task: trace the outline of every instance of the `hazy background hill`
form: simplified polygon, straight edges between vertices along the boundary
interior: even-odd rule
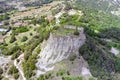
[[[30,7],[43,6],[41,5],[46,4],[52,2],[52,0],[0,0],[0,13],[7,12],[12,10],[16,10],[17,9],[21,11],[21,10],[25,10],[26,7]]]
[[[77,3],[79,7],[80,6],[89,7],[89,8],[101,10],[109,12],[110,11],[114,11],[118,10],[119,7],[120,9],[120,0],[76,0],[76,5]]]
[[[37,5],[37,7],[42,5],[45,4],[49,3],[55,0],[0,0],[0,13],[13,10],[14,9],[20,9],[18,8],[23,9],[26,7],[36,7]],[[120,0],[64,0],[67,1],[72,1],[77,5],[80,7],[81,6],[92,8],[101,10],[109,12],[107,11],[114,11],[118,10],[119,7],[120,9]]]

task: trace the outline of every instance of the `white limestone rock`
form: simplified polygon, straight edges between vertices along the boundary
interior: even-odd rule
[[[37,68],[38,68],[37,72],[36,77],[39,77],[40,74],[44,74],[49,71],[54,69],[54,64],[68,58],[70,55],[74,53],[75,55],[75,53],[78,54],[78,51],[79,47],[83,45],[85,41],[86,38],[84,33],[82,32],[84,31],[80,31],[80,34],[78,36],[72,35],[74,34],[70,35],[66,35],[64,36],[53,34],[51,32],[49,39],[45,42],[42,44],[42,46],[40,54],[39,53],[40,58],[39,58],[37,63],[36,64]],[[83,29],[84,28],[80,29],[83,30]]]

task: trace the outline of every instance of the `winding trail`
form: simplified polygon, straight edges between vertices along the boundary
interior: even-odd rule
[[[60,22],[59,18],[65,13],[64,8],[65,10],[65,5],[63,3],[63,7],[61,11],[55,15],[56,20],[56,24],[59,24]]]
[[[26,78],[24,76],[23,70],[21,69],[20,64],[21,64],[23,59],[22,59],[24,55],[25,54],[21,54],[18,58],[20,61],[17,65],[17,59],[14,60],[14,67],[15,65],[21,75],[22,79],[22,80],[26,80]]]

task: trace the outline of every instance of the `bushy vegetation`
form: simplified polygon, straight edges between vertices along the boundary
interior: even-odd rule
[[[79,33],[80,32],[76,31],[75,30],[74,35],[79,35]]]
[[[16,67],[15,66],[11,66],[8,72],[8,74],[13,74],[18,73],[18,71]]]
[[[89,78],[89,80],[96,80],[93,78]]]
[[[45,76],[44,75],[40,75],[40,77],[36,80],[45,80]]]
[[[8,20],[10,18],[9,15],[10,14],[5,13],[7,14],[0,15],[0,21]]]
[[[17,34],[29,31],[29,29],[25,26],[20,26],[22,27],[14,28],[12,33],[15,34]]]
[[[91,71],[93,76],[98,77],[101,79],[102,78],[105,76],[108,76],[109,74],[109,73],[117,71],[115,69],[115,59],[114,61],[115,56],[107,51],[108,49],[103,47],[100,43],[96,42],[97,41],[92,38],[88,36],[87,39],[86,43],[84,43],[86,44],[82,46],[79,51],[80,53],[80,55],[82,55],[84,59],[88,61],[88,63],[90,66]],[[110,78],[109,76],[108,78]]]
[[[46,29],[48,28],[44,26],[40,27],[37,29],[38,34],[37,34],[34,36],[33,37],[25,46],[24,44],[24,50],[23,48],[24,53],[24,57],[25,61],[23,64],[23,70],[25,74],[25,76],[28,80],[29,79],[33,76],[35,75],[34,71],[36,68],[35,62],[36,63],[37,62],[37,58],[40,51],[40,46],[39,48],[38,46],[39,49],[35,49],[37,50],[35,54],[32,54],[33,51],[43,40],[48,38],[49,36],[50,31]]]
[[[0,66],[0,80],[2,80],[3,76],[2,77],[3,71],[3,70]]]
[[[22,37],[21,42],[24,42],[28,40],[28,37],[27,36],[23,36],[23,39]]]
[[[70,56],[69,60],[70,58],[70,61],[74,61],[75,60],[77,56],[75,55],[71,55],[73,56]]]
[[[46,18],[45,20],[45,16],[41,16],[41,18],[39,19],[33,18],[31,22],[29,23],[31,24],[35,24],[33,25],[39,24],[43,27],[45,27],[49,25],[49,22]]]
[[[14,52],[12,55],[11,59],[13,60],[17,58],[18,58],[21,53],[19,49],[18,51]]]
[[[118,37],[120,37],[116,35],[119,35],[119,31],[120,30],[119,28],[115,29],[117,28],[113,28],[111,29],[109,28],[101,30],[100,31],[99,33],[95,33],[94,30],[90,29],[92,28],[86,27],[85,26],[85,31],[87,36],[86,43],[81,47],[79,51],[81,53],[79,54],[83,56],[85,60],[87,60],[89,65],[90,65],[91,72],[93,76],[97,77],[101,80],[106,79],[104,80],[108,79],[112,79],[114,78],[113,76],[115,75],[111,74],[109,74],[113,72],[118,73],[120,72],[119,63],[120,65],[120,59],[113,54],[112,55],[109,51],[111,46],[112,48],[113,45],[110,46],[110,45],[107,44],[110,43],[100,39],[105,38],[110,39],[116,42],[118,42],[118,43],[115,44],[119,44],[119,38]],[[118,30],[118,32],[115,33],[114,30],[116,29],[117,32]],[[116,37],[112,37],[115,35]],[[115,45],[114,47],[116,47]],[[110,32],[112,33],[109,33]],[[112,36],[109,36],[110,35]]]
[[[13,75],[15,79],[18,79],[19,78],[19,74],[17,73],[16,73]]]
[[[3,78],[3,77],[0,73],[0,79],[2,80]]]
[[[64,69],[60,69],[56,74],[56,76],[62,76],[67,73],[66,72]]]
[[[83,80],[82,77],[62,77],[62,80]]]
[[[34,72],[33,70],[37,69],[36,68],[35,64],[37,59],[37,55],[35,54],[31,55],[30,55],[28,59],[28,60],[23,63],[23,70],[25,74],[25,77],[28,79],[36,74]]]
[[[77,20],[79,17],[79,15],[69,15],[66,13],[64,13],[60,19],[61,20],[60,24],[63,25],[67,25],[65,24],[70,25],[80,26],[80,24]]]
[[[73,25],[80,27],[84,27],[86,36],[87,38],[85,44],[80,48],[79,53],[80,51],[80,56],[82,55],[83,57],[88,63],[90,67],[90,70],[93,76],[94,76],[101,80],[113,79],[115,75],[111,74],[112,72],[117,73],[119,73],[119,66],[120,62],[119,58],[114,55],[115,54],[110,53],[110,48],[113,46],[119,49],[120,41],[119,37],[120,33],[120,22],[119,24],[120,18],[114,15],[108,14],[110,13],[102,12],[102,11],[100,12],[97,10],[89,8],[83,7],[82,6],[79,8],[77,6],[77,9],[83,10],[84,15],[80,17],[78,15],[74,15],[70,16],[68,14],[64,14],[61,18],[61,24],[64,25],[66,24]],[[109,39],[113,41],[111,42],[107,42],[101,39]]]
[[[3,72],[3,69],[0,67],[0,74],[4,73]]]
[[[11,66],[8,72],[8,74],[13,75],[14,78],[17,79],[19,78],[18,70],[15,66]]]
[[[16,53],[22,49],[20,47],[15,45],[16,46],[10,47],[12,48],[7,48],[3,47],[2,52],[2,54],[7,55],[11,55],[15,53]]]
[[[35,46],[39,45],[39,40],[36,41],[32,44],[28,46],[30,47],[26,47],[24,57],[25,61],[26,60],[23,64],[23,68],[26,78],[29,79],[30,77],[35,75],[34,71],[32,71],[36,69],[36,68],[35,64],[37,60],[37,54],[32,54],[32,51],[37,47]],[[32,64],[32,65],[31,66],[31,64]]]
[[[3,80],[10,80],[7,78],[3,78]]]
[[[42,75],[41,74],[39,78],[36,79],[39,80],[47,80],[48,79],[49,80],[51,77],[52,76],[51,73],[47,73],[49,74]]]
[[[106,45],[110,47],[114,47],[118,49],[120,49],[120,36],[119,38],[120,32],[120,28],[116,28],[112,27],[113,28],[109,28],[102,30],[101,30],[100,34],[98,34],[99,39],[100,38],[103,38],[111,40],[113,42],[107,42]],[[105,42],[105,41],[104,40],[104,42]]]
[[[8,42],[12,43],[16,41],[16,39],[15,35],[12,35],[10,41]]]

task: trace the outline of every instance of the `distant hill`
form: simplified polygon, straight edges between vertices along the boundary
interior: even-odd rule
[[[119,7],[120,9],[120,0],[76,0],[76,4],[78,4],[78,6],[83,6],[88,7],[94,9],[92,8],[99,10],[106,11],[107,12],[112,11],[116,11]]]
[[[31,7],[42,6],[44,4],[46,4],[52,2],[52,0],[1,0],[0,3],[0,13],[8,12],[9,11],[17,9],[24,9],[26,7],[30,7],[33,6]]]

